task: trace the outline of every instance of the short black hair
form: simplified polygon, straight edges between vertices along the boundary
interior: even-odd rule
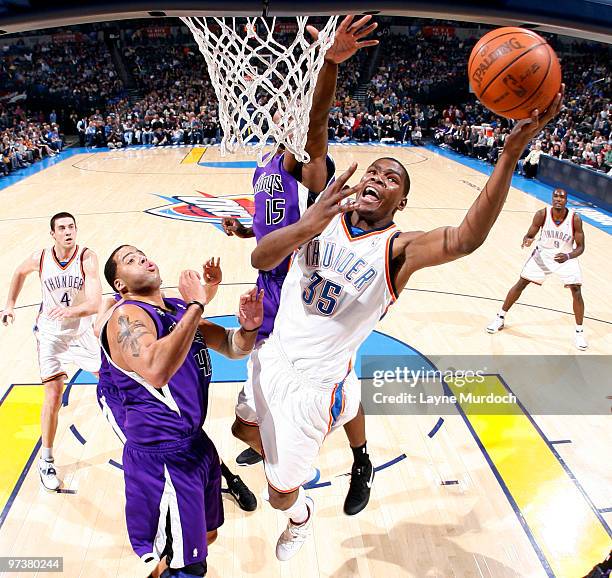
[[[404,177],[404,192],[403,194],[405,198],[409,194],[411,182],[410,184],[410,178],[407,170],[401,162],[395,158],[391,157],[382,157],[377,160],[386,160],[394,162],[401,167],[401,171]]]
[[[117,247],[111,254],[107,260],[104,267],[104,276],[107,282],[115,292],[114,280],[115,281],[117,277],[117,264],[114,258],[117,252],[121,249],[129,245],[124,244]]]
[[[52,231],[56,230],[54,228],[56,220],[63,218],[71,218],[76,226],[76,221],[75,217],[71,214],[67,212],[60,212],[54,215],[53,215],[50,221],[50,227],[51,231]]]

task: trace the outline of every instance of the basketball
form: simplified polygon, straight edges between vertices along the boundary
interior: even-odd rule
[[[557,56],[546,40],[532,31],[516,27],[504,27],[492,31],[483,36],[473,48],[468,63],[468,75],[471,88],[481,103],[493,112],[507,118],[517,119],[528,118],[534,109],[544,111],[551,103],[561,87],[561,69]]]

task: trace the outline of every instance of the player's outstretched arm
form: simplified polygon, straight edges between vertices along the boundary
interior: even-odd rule
[[[528,247],[531,245],[536,235],[540,229],[544,224],[546,216],[546,207],[537,211],[527,232],[523,239],[522,243],[521,248]]]
[[[585,239],[582,220],[579,214],[574,213],[573,217],[574,239],[576,246],[569,254],[561,253],[555,255],[554,260],[561,263],[573,258],[577,258],[584,252],[585,246]]]
[[[183,363],[191,346],[203,312],[202,308],[196,304],[191,305],[169,335],[158,339],[155,324],[146,311],[136,305],[126,304],[115,309],[107,327],[107,336],[114,362],[124,369],[135,372],[155,388],[163,388]],[[198,273],[194,271],[182,271],[179,282],[179,290],[185,301],[197,301],[203,304],[205,294]]]
[[[317,194],[322,191],[328,181],[327,174],[326,159],[328,146],[328,119],[335,95],[338,70],[338,65],[352,57],[359,49],[377,45],[378,40],[364,40],[367,36],[377,28],[378,23],[370,23],[372,16],[368,15],[355,20],[355,16],[349,15],[344,18],[336,30],[334,42],[325,55],[324,63],[318,76],[309,117],[309,127],[305,149],[310,157],[310,162],[303,166],[301,182],[306,187]],[[295,169],[297,162],[291,153],[286,152],[283,158],[283,166],[289,173]],[[319,32],[314,26],[308,26],[307,30],[316,41]]]
[[[273,231],[262,238],[251,255],[251,263],[254,268],[261,270],[271,270],[302,245],[323,231],[323,230],[335,216],[358,208],[358,203],[353,201],[341,202],[355,193],[354,188],[344,186],[357,167],[355,162],[343,174],[322,193],[318,201],[309,207],[298,222]]]
[[[400,235],[393,248],[393,254],[396,286],[399,291],[405,286],[412,273],[422,268],[446,263],[471,253],[481,246],[501,212],[507,196],[514,170],[520,156],[530,140],[542,130],[545,126],[559,111],[561,107],[564,89],[562,84],[562,89],[546,112],[540,116],[536,109],[530,118],[519,121],[506,139],[504,148],[493,171],[484,188],[470,208],[460,225],[456,227],[443,227],[421,234],[408,233]]]
[[[258,331],[263,321],[263,290],[258,292],[255,287],[241,296],[237,316],[240,326],[237,330],[224,328],[207,320],[200,320],[200,330],[203,334],[207,344],[210,348],[231,359],[237,359],[245,357],[251,352],[255,344]]]
[[[39,269],[42,250],[36,252],[31,255],[17,267],[12,278],[6,303],[4,308],[1,314],[1,318],[3,325],[13,324],[14,319],[14,308],[18,297],[23,287],[26,277],[31,273]]]

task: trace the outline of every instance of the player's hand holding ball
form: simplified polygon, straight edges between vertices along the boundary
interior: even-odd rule
[[[205,304],[206,302],[206,295],[204,286],[202,284],[200,276],[196,271],[190,270],[184,270],[180,275],[178,287],[180,294],[185,302],[196,301]]]

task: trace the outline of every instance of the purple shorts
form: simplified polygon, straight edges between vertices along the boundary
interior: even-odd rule
[[[96,391],[98,403],[104,416],[107,420],[115,433],[122,443],[126,443],[125,429],[124,427],[126,416],[125,409],[117,389],[114,385],[107,387],[103,387],[104,380],[102,374],[100,374],[100,380]]]
[[[202,430],[193,436],[176,442],[165,443],[150,447],[133,444],[128,441],[124,447],[123,460],[126,496],[126,519],[129,538],[134,552],[146,562],[159,559],[166,553],[172,569],[205,561],[207,554],[207,533],[220,527],[224,520],[221,490],[221,476],[220,461],[215,446]]]

